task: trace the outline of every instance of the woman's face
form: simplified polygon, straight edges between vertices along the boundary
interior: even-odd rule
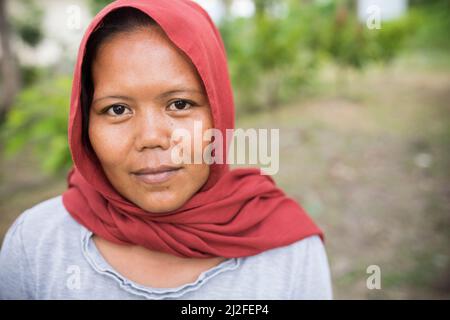
[[[203,139],[198,134],[194,135],[194,122],[199,121],[202,125],[202,133],[213,126],[209,104],[202,83],[194,66],[167,38],[159,28],[152,28],[117,34],[110,38],[99,47],[92,68],[94,91],[93,101],[90,109],[89,132],[90,141],[108,179],[119,193],[143,209],[152,212],[167,212],[179,208],[201,188],[209,176],[209,167],[206,163],[196,164],[175,164],[171,159],[171,152],[174,146],[171,136],[174,129],[184,129],[191,133],[192,139]],[[201,145],[205,148],[208,143],[202,140]]]

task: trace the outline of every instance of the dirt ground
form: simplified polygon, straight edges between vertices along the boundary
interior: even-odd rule
[[[450,72],[446,70],[417,68],[413,71],[403,65],[394,65],[389,68],[368,70],[363,74],[350,74],[345,84],[345,94],[331,94],[327,87],[333,82],[322,81],[319,95],[300,99],[271,113],[241,117],[237,121],[237,127],[280,128],[280,171],[274,179],[291,196],[298,200],[325,231],[327,250],[331,267],[335,299],[450,298]],[[66,186],[63,175],[59,178],[47,178],[40,173],[32,158],[25,153],[16,159],[1,160],[0,203],[0,240],[18,214],[32,205],[62,192]],[[367,269],[371,265],[378,265],[381,271],[381,289],[369,290],[366,285]]]

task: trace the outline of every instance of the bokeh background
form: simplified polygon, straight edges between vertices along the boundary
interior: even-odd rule
[[[237,108],[237,128],[280,128],[280,171],[274,178],[288,194],[298,200],[324,230],[332,274],[335,299],[450,298],[450,0],[344,0],[340,1],[316,0],[197,0],[210,14],[220,29],[226,45]],[[72,73],[80,38],[91,19],[109,0],[0,0],[0,240],[17,216],[26,209],[65,190],[65,178],[71,163],[67,142],[67,122]],[[381,271],[381,289],[369,290],[366,285],[370,265],[379,266]]]

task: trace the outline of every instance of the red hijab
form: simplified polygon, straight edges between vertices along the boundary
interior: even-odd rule
[[[82,142],[82,114],[80,98],[82,62],[88,38],[106,14],[119,7],[133,7],[147,14],[159,24],[171,41],[190,58],[203,81],[210,104],[215,128],[219,129],[226,136],[225,130],[234,128],[234,102],[227,68],[226,53],[219,32],[206,12],[196,3],[186,0],[119,0],[105,7],[91,22],[81,43],[74,73],[68,130],[69,144],[74,165],[68,175],[68,189],[63,194],[64,205],[73,218],[95,234],[114,243],[139,245],[149,249],[165,252],[181,257],[191,257],[204,258],[217,256],[229,258],[255,255],[266,250],[287,245],[317,233],[323,239],[323,234],[301,207],[276,187],[274,182],[268,175],[261,175],[259,169],[242,169],[230,170],[227,164],[212,164],[209,177],[205,185],[179,209],[168,213],[153,213],[145,211],[119,194],[111,185],[103,171],[98,159]],[[224,144],[224,155],[228,148]]]

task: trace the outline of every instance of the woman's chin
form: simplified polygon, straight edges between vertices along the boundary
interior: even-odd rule
[[[186,202],[188,198],[185,199],[178,196],[169,194],[170,195],[161,195],[161,197],[155,197],[155,195],[152,196],[152,199],[137,199],[133,202],[135,203],[144,210],[149,212],[156,213],[161,213],[170,212],[178,209]]]

